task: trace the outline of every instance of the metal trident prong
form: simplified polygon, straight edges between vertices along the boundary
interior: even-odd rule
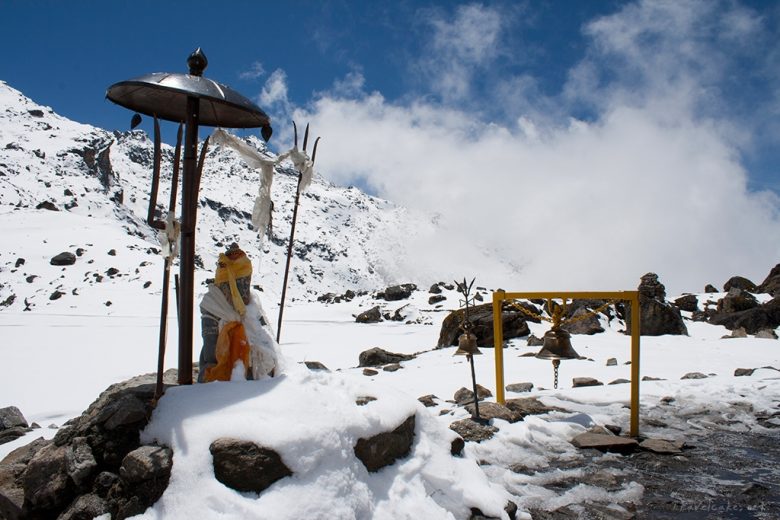
[[[309,124],[308,122],[306,126],[305,133],[303,143],[303,151],[306,152],[308,139],[309,133]]]
[[[312,155],[312,163],[313,165],[316,159],[317,147],[317,146],[320,140],[320,137],[317,137],[314,144]]]
[[[297,126],[295,122],[293,120],[294,132],[294,148],[297,149],[298,147],[298,139]]]

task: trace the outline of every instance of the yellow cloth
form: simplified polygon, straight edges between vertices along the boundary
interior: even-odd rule
[[[216,353],[217,365],[206,369],[205,382],[218,381],[230,381],[233,369],[237,360],[241,360],[245,368],[249,368],[250,364],[250,346],[248,342],[243,324],[237,321],[226,323],[219,334],[216,346]]]
[[[243,251],[238,251],[229,255],[220,254],[218,262],[218,267],[215,274],[215,283],[218,285],[225,282],[229,283],[233,307],[242,317],[245,313],[245,306],[236,284],[236,279],[251,276],[252,272],[252,263]]]

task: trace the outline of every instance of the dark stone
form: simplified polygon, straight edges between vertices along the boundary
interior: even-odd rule
[[[357,315],[356,320],[357,323],[376,323],[382,321],[381,311],[379,306],[374,306],[372,308]]]
[[[173,453],[170,448],[163,446],[142,446],[127,454],[123,460],[119,472],[120,477],[126,484],[137,484],[152,480],[163,480],[167,482],[171,472],[173,461],[172,462]]]
[[[378,371],[368,368],[364,368],[363,371],[363,375],[368,376],[373,376],[378,375]]]
[[[408,283],[387,287],[383,292],[383,298],[387,301],[396,301],[408,298],[411,296],[412,292],[418,288],[415,284]]]
[[[453,398],[458,405],[463,405],[474,402],[474,392],[462,386],[458,391],[456,391]],[[480,401],[488,397],[492,397],[492,392],[488,389],[480,385],[477,385],[477,394]]]
[[[359,354],[359,367],[373,367],[385,365],[393,363],[397,363],[414,359],[415,355],[410,355],[390,352],[377,347],[364,351]]]
[[[356,456],[370,472],[375,472],[393,463],[400,458],[406,457],[410,452],[414,440],[415,426],[415,416],[412,415],[396,428],[390,432],[383,432],[369,438],[359,438],[353,450]]]
[[[20,481],[24,490],[25,509],[37,515],[44,515],[49,512],[61,509],[73,499],[75,490],[73,484],[68,475],[68,457],[69,447],[50,444],[40,449],[29,462],[20,477]]]
[[[703,379],[708,377],[707,375],[700,372],[689,372],[682,376],[680,380],[691,379]]]
[[[715,286],[711,284],[707,284],[704,289],[705,293],[715,293],[719,292],[718,290]]]
[[[620,378],[614,380],[607,384],[610,384],[608,385],[625,384],[630,383],[630,380],[622,378]]]
[[[680,441],[674,441],[662,439],[651,439],[644,439],[639,445],[639,448],[651,452],[661,454],[678,454],[682,452],[684,442]]]
[[[20,257],[15,261],[15,268],[19,268],[20,266],[24,265],[26,261],[24,258]]]
[[[119,270],[118,269],[114,267],[110,267],[106,272],[106,275],[110,277],[112,277],[118,274],[119,272]]]
[[[780,297],[776,297],[771,300],[754,308],[746,310],[729,313],[717,313],[711,317],[710,323],[724,326],[731,331],[741,327],[745,329],[748,334],[754,334],[759,331],[765,329],[774,329],[780,326]]]
[[[109,512],[108,504],[105,499],[95,494],[91,494],[82,495],[77,498],[71,504],[61,515],[57,517],[57,520],[91,520],[104,514]]]
[[[606,362],[606,366],[617,366],[617,359],[615,358],[608,358]]]
[[[473,326],[472,331],[477,337],[478,346],[482,348],[490,348],[494,347],[493,324],[493,307],[491,303],[470,307],[469,318]],[[508,304],[506,302],[502,309],[503,336],[505,340],[530,335],[530,330],[526,322],[540,322]],[[459,336],[462,332],[461,325],[465,316],[464,309],[451,312],[443,321],[437,345],[438,349],[457,345]],[[539,310],[530,304],[526,303],[519,303],[534,314],[538,314]]]
[[[505,402],[505,406],[522,417],[529,415],[540,415],[555,411],[566,411],[566,410],[558,407],[548,406],[544,404],[536,397],[528,397],[526,398],[519,398],[507,399]]]
[[[505,389],[510,392],[519,393],[530,392],[534,387],[533,383],[527,382],[522,383],[517,383],[506,385]]]
[[[451,455],[456,456],[462,456],[463,449],[465,448],[465,442],[463,438],[457,435],[451,442]]]
[[[418,398],[418,401],[424,405],[426,407],[432,407],[436,406],[436,401],[435,403],[434,399],[438,399],[436,395],[431,394],[427,394],[429,395],[422,396]]]
[[[634,439],[616,436],[611,434],[608,435],[604,434],[585,432],[574,437],[571,442],[576,447],[582,449],[596,449],[603,452],[613,452],[625,454],[631,453],[638,447],[639,443]]]
[[[448,298],[447,297],[441,294],[435,294],[428,298],[428,304],[431,305],[444,301]]]
[[[489,425],[484,425],[474,421],[470,418],[452,422],[449,427],[459,435],[464,441],[471,442],[479,442],[490,439],[498,431],[497,427]]]
[[[657,274],[648,273],[642,277],[638,290],[639,294],[640,314],[640,334],[647,336],[658,336],[667,334],[674,335],[687,335],[687,329],[683,321],[679,309],[665,301],[665,288],[658,280]],[[630,330],[631,318],[631,312],[630,305],[625,305],[625,318],[628,329]]]
[[[763,293],[767,293],[773,296],[780,296],[780,264],[777,264],[770,272],[766,278],[757,289],[757,292]]]
[[[116,256],[116,254],[117,254],[115,249],[112,249],[107,252],[107,254],[110,256]]]
[[[11,428],[5,429],[0,431],[0,444],[4,444],[10,442],[19,438],[23,436],[27,433],[33,429],[27,427],[17,426]]]
[[[698,297],[693,294],[689,294],[680,297],[674,300],[674,304],[682,311],[690,312],[694,312],[699,310],[698,305]]]
[[[13,405],[8,407],[0,408],[0,431],[10,428],[17,427],[28,427],[29,425],[19,409]]]
[[[572,387],[575,388],[582,387],[599,386],[603,386],[603,383],[594,378],[586,377],[576,377],[572,379]]]
[[[238,491],[260,493],[277,481],[285,477],[292,475],[292,471],[285,465],[278,453],[271,449],[260,446],[250,441],[228,438],[221,438],[214,441],[210,446],[210,451],[213,457],[214,472],[217,480],[227,486]]]
[[[328,371],[329,369],[322,363],[318,361],[304,361],[305,366],[310,370],[323,370]]]
[[[642,381],[662,381],[666,379],[650,376],[643,376],[641,380]]]
[[[402,368],[402,366],[398,363],[392,363],[382,367],[382,370],[388,372],[394,372]]]
[[[143,288],[145,289],[151,286],[152,282],[151,281],[147,281],[143,284]]]
[[[724,292],[729,292],[732,288],[736,288],[753,293],[757,291],[757,286],[753,282],[746,278],[739,276],[734,276],[725,283],[723,287]]]
[[[53,203],[49,201],[44,201],[36,205],[36,209],[44,209],[50,211],[59,211],[59,208]]]
[[[568,322],[564,321],[562,328],[572,334],[576,334],[591,335],[603,332],[605,332],[596,315],[590,314],[591,311],[584,307],[580,307],[574,311],[571,318],[577,318],[577,321]]]
[[[377,398],[370,396],[360,396],[355,400],[356,405],[360,406],[364,406],[373,401],[377,401]]]
[[[512,423],[522,420],[523,416],[519,413],[514,411],[503,405],[493,402],[482,402],[479,406],[479,416],[483,419],[501,419],[506,421]],[[466,404],[465,408],[473,417],[476,416],[476,409],[473,402]]]
[[[16,295],[14,294],[10,294],[6,299],[1,302],[0,303],[0,307],[6,307],[12,305],[16,300]]]
[[[62,292],[58,290],[56,290],[52,292],[48,299],[52,301],[60,299],[65,293]]]
[[[67,266],[75,264],[76,260],[76,256],[72,253],[68,252],[63,252],[51,258],[50,263],[51,265],[60,266]]]
[[[430,287],[429,292],[429,293],[434,294],[441,294],[442,290],[439,284],[434,284]]]
[[[532,347],[539,347],[543,346],[544,342],[542,338],[539,338],[532,334],[528,337],[527,342],[527,346]]]
[[[718,301],[716,312],[719,314],[729,314],[752,309],[760,306],[757,300],[751,293],[736,287],[729,290],[727,294],[723,298]]]

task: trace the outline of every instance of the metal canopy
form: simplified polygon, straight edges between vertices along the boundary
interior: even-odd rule
[[[171,73],[153,73],[144,76],[116,83],[107,90],[106,97],[115,103],[134,111],[150,116],[156,116],[161,119],[176,122],[184,121],[186,113],[187,97],[197,97],[200,101],[199,125],[232,128],[247,128],[264,127],[270,125],[270,120],[266,113],[248,99],[229,87],[207,78],[187,74]]]
[[[188,59],[189,74],[173,73],[154,73],[117,83],[109,87],[105,96],[113,102],[131,110],[150,116],[156,116],[161,119],[176,122],[182,122],[186,120],[188,98],[198,98],[200,107],[198,125],[231,128],[249,128],[262,127],[270,129],[270,120],[267,114],[248,99],[229,87],[202,76],[208,62],[201,49],[197,49]]]

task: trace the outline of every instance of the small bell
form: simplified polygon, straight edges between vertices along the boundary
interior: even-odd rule
[[[570,339],[570,334],[565,330],[558,328],[553,328],[546,332],[543,338],[543,345],[541,350],[536,354],[536,358],[542,359],[561,360],[578,359],[579,355],[572,347]]]
[[[482,355],[482,354],[477,345],[477,338],[472,332],[465,332],[459,336],[458,347],[457,351],[452,355]]]

